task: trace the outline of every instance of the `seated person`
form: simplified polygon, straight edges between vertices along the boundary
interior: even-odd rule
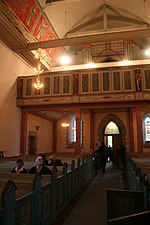
[[[42,156],[38,156],[35,161],[36,163],[35,167],[34,165],[29,171],[29,174],[36,174],[38,172],[41,174],[47,175],[51,175],[51,172],[49,168],[44,165],[44,162]]]
[[[61,160],[56,158],[55,154],[54,156],[53,154],[51,157],[50,155],[51,163],[50,161],[49,166],[57,167],[58,166],[63,166],[63,164]]]
[[[11,171],[11,173],[27,173],[27,170],[23,167],[24,165],[24,163],[22,159],[18,159],[16,162],[16,167],[14,167]]]
[[[41,154],[41,155],[43,159],[43,163],[44,165],[48,165],[48,159],[47,159],[45,154]]]

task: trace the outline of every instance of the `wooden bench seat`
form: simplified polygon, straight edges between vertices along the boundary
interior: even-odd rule
[[[15,181],[16,189],[17,187],[16,194],[16,199],[20,198],[32,192],[33,190],[33,183],[29,182],[31,183],[24,183],[17,181]],[[8,180],[0,180],[0,204],[1,202],[2,192]]]
[[[0,172],[0,202],[1,200],[1,194],[8,180],[10,180],[14,182],[17,188],[16,193],[16,199],[17,199],[26,195],[32,192],[33,190],[33,183],[35,176],[35,174],[18,174],[14,173]],[[50,182],[51,180],[51,176],[49,175],[41,175],[41,186],[42,186]],[[57,177],[61,176],[63,173],[62,171],[58,171],[57,173]]]
[[[148,162],[136,162],[136,165],[139,166],[146,167],[150,167],[150,163]]]
[[[16,197],[17,199],[28,194],[33,191],[33,182],[35,175],[36,174],[17,174],[2,172],[0,172],[0,196],[8,180],[10,180],[14,182],[17,188],[16,193]],[[41,185],[43,186],[45,184],[50,182],[51,180],[51,176],[49,175],[42,175],[41,178]],[[1,196],[0,198],[1,200]]]
[[[35,176],[35,174],[23,174],[19,173],[21,174],[10,173],[4,172],[0,172],[0,180],[11,180],[15,182],[16,181],[22,181],[24,184],[25,182],[30,183],[30,182],[32,183]],[[51,181],[51,176],[49,175],[44,175],[40,176],[42,177],[41,181],[42,185],[46,183]]]

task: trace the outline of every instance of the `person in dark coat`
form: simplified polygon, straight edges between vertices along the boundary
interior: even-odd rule
[[[50,158],[51,162],[50,160],[49,166],[52,166],[54,168],[51,170],[55,170],[58,171],[57,166],[63,166],[63,164],[61,160],[56,158],[56,156],[55,155],[51,155]]]
[[[29,171],[29,174],[36,174],[37,172],[44,175],[51,175],[51,172],[49,168],[44,165],[44,162],[42,156],[38,156],[36,159],[36,165],[32,167]]]
[[[125,170],[126,168],[126,147],[122,144],[120,144],[120,147],[117,152],[117,156],[119,164],[120,169]]]
[[[63,164],[61,160],[56,158],[55,154],[54,156],[53,154],[51,157],[50,155],[51,162],[48,164],[51,166],[63,166]]]
[[[103,140],[98,150],[98,152],[100,155],[101,164],[102,168],[102,172],[105,173],[107,158],[107,154],[108,150],[107,145],[106,147]]]
[[[43,164],[46,166],[48,166],[48,159],[46,158],[46,154],[41,154],[41,155],[43,159]]]
[[[23,167],[24,165],[24,163],[22,159],[18,159],[16,162],[16,167],[14,167],[11,171],[11,173],[27,173],[27,170]]]
[[[107,154],[108,158],[108,162],[112,162],[112,148],[109,144],[108,149],[108,156]]]

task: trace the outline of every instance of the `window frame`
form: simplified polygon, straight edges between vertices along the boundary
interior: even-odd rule
[[[144,115],[142,123],[143,123],[143,143],[145,148],[149,148],[150,146],[150,141],[146,141],[146,134],[145,121],[147,118],[148,117],[150,121],[150,111],[149,113],[145,113],[145,115]]]

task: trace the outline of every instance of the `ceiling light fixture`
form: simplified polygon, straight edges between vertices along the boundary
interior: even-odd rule
[[[67,119],[65,118],[63,123],[60,125],[65,128],[66,128],[70,126],[68,119],[67,117]],[[63,113],[66,118],[67,116],[67,115],[64,111]]]
[[[35,81],[33,85],[35,89],[39,90],[40,89],[43,87],[43,84],[41,83],[39,75],[35,78]]]
[[[69,65],[71,61],[71,59],[66,53],[64,56],[63,54],[60,58],[60,60],[59,60],[61,65]]]
[[[123,66],[127,66],[131,64],[131,61],[129,60],[122,60],[121,62],[120,60],[120,65]]]
[[[86,66],[86,68],[95,68],[95,63],[91,62],[92,63],[88,63],[84,66]]]
[[[147,56],[150,56],[150,49],[147,49],[145,52],[146,57]]]
[[[69,128],[70,124],[66,122],[65,122],[61,124],[63,128],[64,127],[67,128],[68,126]]]
[[[43,70],[40,62],[37,67],[38,68],[34,68],[36,75],[37,73],[35,80],[34,85],[33,83],[34,88],[38,90],[42,88],[43,87],[43,83],[41,82],[40,75],[44,70],[44,68]],[[41,60],[41,56],[42,50],[40,49],[38,49],[38,54],[39,58],[38,56],[39,62]]]

